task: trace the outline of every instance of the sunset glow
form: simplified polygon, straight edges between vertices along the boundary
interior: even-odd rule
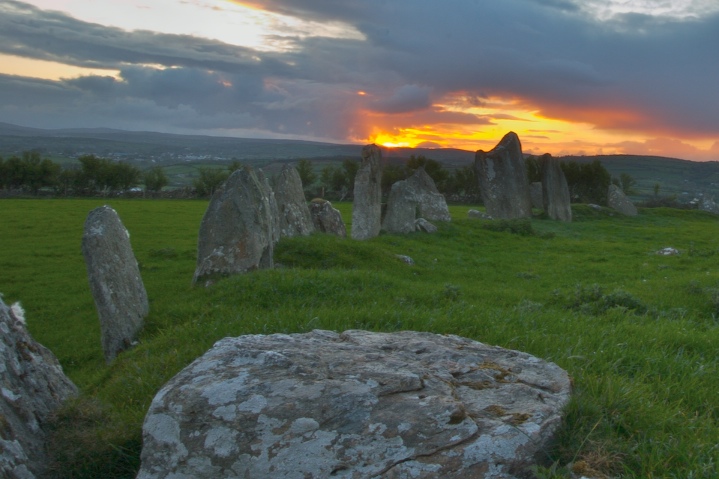
[[[0,3],[0,121],[42,128],[64,127],[70,118],[77,127],[143,128],[154,131],[213,135],[238,134],[261,138],[290,138],[332,142],[433,148],[490,149],[510,130],[519,134],[525,152],[586,155],[620,153],[670,156],[702,161],[719,159],[719,97],[715,92],[719,69],[713,47],[719,23],[719,3],[711,0],[569,0],[558,2],[507,0],[500,2],[457,1],[449,7],[422,0],[411,6],[398,0],[367,0],[363,2],[298,2],[287,0],[153,0],[14,0]]]

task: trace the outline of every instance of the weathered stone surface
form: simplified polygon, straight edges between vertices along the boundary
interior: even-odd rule
[[[415,264],[414,260],[410,257],[405,255],[395,255],[395,257],[404,263],[411,266],[415,265]]]
[[[136,259],[132,250],[128,233],[115,210],[108,206],[102,206],[90,212],[85,222],[82,240],[82,249],[87,268],[89,283],[98,313],[101,327],[101,338],[105,358],[108,363],[121,352],[131,347],[143,325],[144,317],[149,313],[149,304]]]
[[[285,165],[282,169],[274,188],[275,198],[278,206],[280,235],[285,237],[300,236],[306,236],[310,234],[314,231],[314,227],[307,202],[305,198],[300,176],[296,169],[290,165]]]
[[[343,238],[347,236],[347,230],[339,210],[335,209],[329,201],[317,198],[310,203],[310,212],[314,227],[317,231],[338,236]]]
[[[544,204],[542,188],[542,182],[534,182],[529,184],[530,192],[530,198],[533,209],[544,209]]]
[[[542,182],[543,209],[551,219],[569,222],[572,220],[572,213],[570,201],[571,197],[565,175],[561,168],[559,160],[555,159],[549,154],[545,154],[540,158],[540,162]]]
[[[199,233],[197,266],[193,279],[193,284],[217,277],[246,272],[257,269],[268,269],[273,267],[273,252],[280,235],[278,208],[274,195],[262,170],[245,167],[234,171],[224,185],[215,192],[203,217]]]
[[[719,207],[712,197],[702,196],[698,204],[698,209],[704,211],[719,215]]]
[[[0,477],[11,479],[27,479],[46,477],[48,460],[46,449],[47,423],[53,412],[68,398],[77,394],[77,388],[64,374],[55,355],[31,337],[17,308],[10,309],[0,298]]]
[[[382,225],[383,230],[392,233],[408,233],[414,231],[414,222],[419,217],[432,221],[452,221],[444,196],[438,191],[434,182],[423,168],[418,168],[408,179],[399,181],[392,185],[387,204],[387,210]]]
[[[608,206],[624,216],[636,216],[638,213],[636,206],[629,199],[618,186],[611,184],[608,190],[607,200]]]
[[[351,237],[358,240],[362,240],[375,237],[379,234],[381,227],[381,193],[382,161],[381,150],[374,144],[363,147],[361,165],[355,177],[353,209],[352,214]]]
[[[494,149],[487,153],[481,150],[476,151],[474,167],[478,178],[481,195],[488,214],[498,219],[509,219],[531,217],[531,201],[524,159],[519,138],[513,131],[506,135]]]
[[[286,479],[317,478],[514,478],[536,462],[536,455],[546,448],[561,420],[561,410],[570,397],[570,378],[557,366],[524,353],[494,347],[456,336],[414,332],[387,333],[314,331],[306,334],[255,335],[223,339],[164,386],[153,400],[143,426],[142,466],[137,479],[245,477]]]
[[[469,210],[468,211],[468,218],[482,219],[487,220],[492,220],[493,218],[492,216],[484,212],[478,211],[480,210],[471,209]]]
[[[435,225],[423,218],[417,218],[415,221],[415,227],[416,231],[420,232],[429,233],[434,233],[438,231],[438,229]]]

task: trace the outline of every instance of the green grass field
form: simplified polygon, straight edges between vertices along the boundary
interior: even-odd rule
[[[568,224],[537,218],[524,222],[495,223],[467,219],[467,206],[450,207],[454,219],[436,234],[386,235],[364,242],[321,235],[282,240],[275,251],[276,269],[227,278],[208,289],[191,287],[199,226],[207,201],[105,200],[116,209],[128,229],[150,301],[151,311],[137,347],[106,366],[101,349],[99,326],[80,248],[84,220],[89,211],[105,202],[98,200],[0,200],[0,289],[7,304],[21,300],[32,336],[53,351],[83,394],[61,411],[54,426],[55,477],[134,477],[139,461],[142,419],[157,389],[221,338],[251,333],[303,332],[315,329],[416,330],[456,334],[503,347],[522,350],[557,363],[573,376],[575,391],[556,447],[546,453],[549,467],[536,470],[539,478],[568,477],[568,468],[590,475],[635,478],[719,478],[719,219],[705,212],[665,209],[642,210],[637,218],[625,218],[575,205],[575,221]],[[654,254],[665,246],[681,250],[675,257]],[[346,222],[351,218],[351,204],[338,204]],[[394,257],[398,254],[411,256],[417,264],[409,266]]]

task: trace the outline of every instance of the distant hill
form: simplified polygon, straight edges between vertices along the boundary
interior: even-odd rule
[[[359,158],[362,144],[338,144],[296,140],[240,138],[173,134],[100,128],[76,129],[42,129],[26,127],[0,122],[0,156],[5,157],[31,150],[36,150],[56,161],[67,162],[83,154],[90,154],[132,162],[142,168],[154,165],[172,166],[185,165],[176,185],[187,184],[191,180],[193,168],[201,164],[221,163],[236,160],[249,164],[266,168],[270,174],[278,170],[281,164],[304,158],[312,160],[317,168],[349,158]],[[691,198],[700,193],[719,197],[719,162],[693,162],[674,158],[628,155],[603,155],[599,156],[567,156],[560,159],[582,162],[600,160],[614,177],[626,173],[637,179],[636,198],[653,195],[655,183],[660,185],[660,194]],[[422,155],[441,162],[449,169],[472,165],[475,152],[455,149],[403,148],[383,148],[383,155],[390,161],[401,162],[413,155]]]

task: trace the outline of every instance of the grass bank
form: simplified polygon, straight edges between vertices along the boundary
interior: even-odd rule
[[[150,300],[151,311],[137,347],[106,367],[101,349],[99,327],[80,248],[83,222],[89,210],[104,203],[98,200],[3,200],[0,204],[0,289],[7,302],[22,301],[32,336],[55,352],[67,373],[82,390],[82,397],[67,406],[56,421],[57,477],[133,477],[139,462],[141,423],[154,393],[172,376],[223,337],[252,333],[303,332],[314,329],[395,331],[407,329],[455,334],[537,355],[564,367],[574,379],[575,391],[557,446],[546,454],[559,467],[538,470],[539,477],[563,477],[562,466],[620,477],[719,478],[719,433],[717,397],[719,390],[719,246],[717,218],[703,212],[666,209],[642,210],[638,217],[628,218],[576,205],[574,222],[567,224],[541,219],[504,223],[467,219],[467,207],[451,207],[453,221],[434,234],[387,235],[361,242],[321,235],[282,240],[275,251],[276,269],[228,278],[208,289],[191,287],[199,225],[207,201],[107,200],[118,212],[128,230]],[[666,257],[655,253],[666,246],[676,248],[681,254]],[[347,223],[351,216],[351,204],[338,204]],[[395,255],[410,255],[416,265],[402,263]]]

